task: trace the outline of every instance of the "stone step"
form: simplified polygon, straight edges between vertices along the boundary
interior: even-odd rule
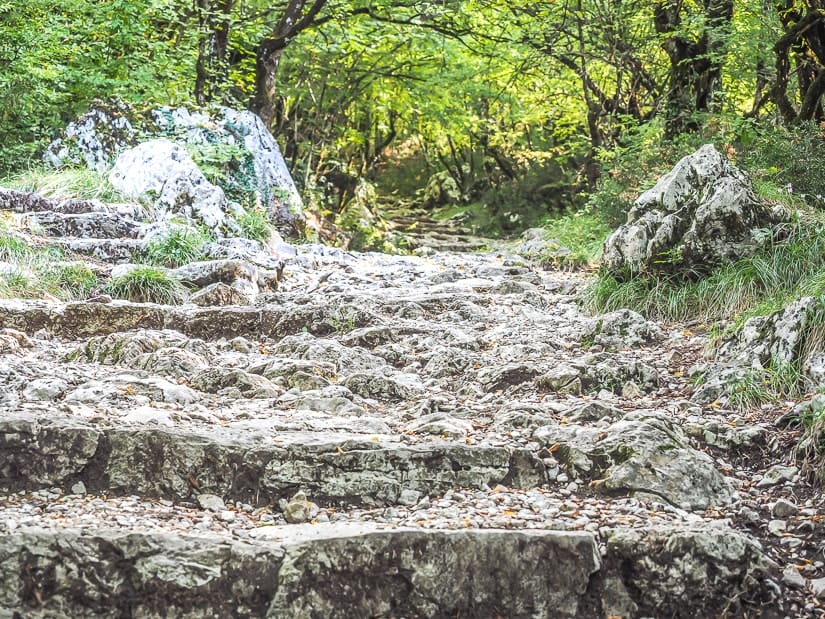
[[[21,528],[0,538],[0,616],[57,619],[83,617],[299,617],[316,618],[389,617],[508,617],[512,618],[685,617],[742,616],[747,612],[770,612],[754,598],[766,570],[761,551],[743,535],[723,529],[606,529],[599,533],[543,530],[519,531],[494,530],[428,531],[417,529],[383,529],[368,525],[321,524],[261,528],[257,540],[240,540],[227,536],[191,536],[130,530]]]
[[[140,236],[142,226],[129,218],[113,212],[96,212],[69,214],[48,211],[43,211],[28,215],[29,228],[49,237],[79,237],[87,239],[134,239]]]
[[[58,486],[67,491],[79,481],[90,491],[180,500],[190,499],[199,493],[209,493],[254,505],[267,505],[292,496],[298,489],[323,504],[374,505],[415,502],[422,496],[439,494],[456,487],[480,488],[501,485],[516,488],[534,488],[546,482],[544,464],[529,450],[510,446],[492,447],[443,440],[409,444],[398,438],[340,433],[256,432],[221,426],[212,430],[164,428],[150,425],[105,425],[54,413],[49,415],[17,414],[0,418],[0,492],[10,492]]]
[[[409,233],[401,233],[406,243],[406,247],[413,250],[425,247],[440,252],[472,252],[477,251],[489,246],[491,240],[478,237],[468,237],[446,234],[435,234],[427,233],[423,234]]]
[[[377,317],[367,313],[354,302],[350,306],[335,309],[320,298],[316,303],[297,306],[284,306],[270,305],[263,307],[226,306],[218,307],[168,306],[146,303],[115,301],[106,303],[86,302],[53,303],[40,301],[0,300],[0,328],[15,328],[30,334],[43,329],[64,339],[82,339],[86,337],[136,329],[173,329],[192,337],[210,340],[240,336],[279,338],[297,333],[304,329],[315,335],[328,335],[341,329],[339,314],[346,316],[346,326],[351,330],[366,326]]]
[[[131,238],[84,238],[62,237],[46,237],[41,239],[44,245],[57,247],[67,252],[89,257],[100,261],[112,264],[118,264],[139,262],[144,257],[146,244],[143,240]]]
[[[51,212],[61,214],[104,213],[121,213],[136,218],[145,213],[146,209],[142,205],[131,203],[108,204],[97,200],[78,199],[72,198],[47,198],[35,193],[7,189],[0,187],[0,210],[4,210],[22,214]]]

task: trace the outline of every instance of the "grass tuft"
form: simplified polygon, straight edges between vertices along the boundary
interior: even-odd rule
[[[110,184],[106,176],[85,168],[67,168],[58,170],[41,170],[35,169],[1,180],[0,185],[15,190],[37,193],[45,198],[60,198],[93,199],[111,203],[128,201],[123,195]]]
[[[169,305],[181,304],[186,298],[186,290],[179,279],[164,269],[151,266],[138,266],[127,273],[110,279],[102,289],[113,298],[138,302],[155,303]]]
[[[603,243],[612,230],[607,219],[598,211],[591,209],[587,209],[575,213],[554,217],[543,222],[542,226],[546,231],[546,239],[556,241],[570,252],[565,254],[560,254],[551,251],[547,263],[565,267],[584,267],[592,265],[597,261],[601,254]]]
[[[238,218],[238,222],[241,227],[243,237],[264,243],[270,239],[273,233],[273,227],[269,221],[266,213],[264,209],[255,207],[246,209],[242,215]]]
[[[174,268],[203,259],[205,255],[205,246],[211,239],[208,235],[194,228],[180,226],[174,228],[166,233],[153,238],[147,245],[146,251],[148,264]]]

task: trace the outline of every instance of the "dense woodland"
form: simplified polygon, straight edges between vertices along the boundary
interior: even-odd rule
[[[717,0],[486,2],[292,0],[277,3],[254,0],[36,0],[0,3],[0,168],[6,175],[38,164],[38,151],[95,99],[120,98],[131,103],[219,104],[252,109],[264,119],[278,137],[302,190],[339,209],[361,178],[377,183],[382,193],[413,197],[438,172],[452,191],[435,193],[431,201],[480,202],[490,210],[550,212],[585,204],[582,194],[599,187],[611,201],[638,182],[641,168],[648,176],[685,152],[684,144],[711,141],[728,148],[730,155],[765,171],[765,179],[812,194],[825,193],[818,184],[819,155],[783,175],[772,173],[795,140],[818,153],[825,87],[825,5],[818,0],[769,2]]]

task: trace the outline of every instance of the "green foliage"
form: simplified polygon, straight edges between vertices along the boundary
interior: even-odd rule
[[[794,449],[794,459],[801,463],[803,472],[810,474],[818,483],[825,483],[825,408],[818,406],[811,406],[801,415],[802,433],[797,444]]]
[[[600,256],[603,243],[612,230],[607,219],[603,213],[589,208],[581,211],[570,214],[549,218],[543,223],[546,233],[546,238],[556,240],[562,247],[568,249],[569,253],[557,256],[551,256],[549,262],[558,266],[582,267],[594,264]]]
[[[201,260],[205,257],[205,245],[211,240],[210,236],[192,227],[176,226],[170,230],[153,238],[146,246],[146,261],[150,264],[173,268]]]
[[[106,177],[92,170],[81,168],[67,168],[59,170],[46,170],[34,168],[28,171],[0,180],[0,186],[23,191],[37,193],[44,197],[55,198],[95,199],[109,203],[125,201],[125,197],[111,185]]]
[[[111,278],[105,285],[103,290],[114,298],[144,303],[153,303],[173,305],[182,303],[186,297],[186,291],[180,280],[164,269],[150,266],[138,266],[123,275]]]
[[[0,175],[30,167],[39,152],[66,123],[85,111],[92,99],[119,96],[132,101],[179,101],[186,98],[191,90],[189,75],[195,30],[185,26],[180,19],[185,15],[178,0],[113,0],[103,3],[90,0],[28,0],[24,2],[0,1]]]
[[[825,136],[821,127],[812,121],[788,126],[779,126],[751,121],[740,121],[737,126],[741,146],[737,150],[737,159],[760,184],[780,190],[777,199],[787,200],[788,195],[796,196],[818,206],[825,204]]]
[[[264,209],[257,207],[253,207],[244,211],[244,212],[237,220],[242,230],[242,236],[249,239],[266,243],[272,236],[273,232],[273,227],[270,223],[267,214]]]

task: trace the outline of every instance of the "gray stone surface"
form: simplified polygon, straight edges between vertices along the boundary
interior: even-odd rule
[[[110,489],[115,492],[181,499],[193,495],[192,479],[197,479],[198,490],[257,504],[290,495],[297,488],[303,488],[315,499],[356,504],[396,503],[403,488],[428,494],[442,492],[454,486],[478,487],[502,484],[518,488],[530,488],[544,482],[544,466],[529,450],[506,447],[474,448],[465,444],[440,441],[409,446],[394,440],[371,440],[370,436],[326,434],[282,433],[277,444],[269,440],[262,444],[260,434],[221,428],[217,431],[193,433],[170,428],[114,426],[97,427],[66,418],[7,417],[0,420],[0,489],[18,489],[68,485],[81,478],[91,491]]]
[[[731,486],[721,475],[708,455],[691,447],[680,427],[660,413],[629,413],[622,419],[600,427],[585,426],[576,424],[548,425],[535,430],[532,437],[549,446],[556,446],[555,455],[578,477],[592,482],[594,488],[608,492],[616,491],[654,495],[685,509],[701,509],[730,503],[734,496]]]
[[[738,534],[707,530],[658,530],[647,534],[625,529],[606,530],[606,553],[601,557],[592,533],[553,531],[428,531],[407,529],[377,530],[374,526],[296,525],[250,541],[199,536],[67,530],[59,533],[31,528],[0,536],[0,608],[17,608],[28,617],[59,619],[82,616],[121,617],[124,610],[141,617],[362,617],[384,615],[422,618],[441,616],[485,617],[504,614],[510,618],[561,617],[590,618],[604,614],[632,617],[679,616],[685,607],[700,616],[718,616],[732,597],[750,594],[765,569],[758,550]],[[661,578],[661,571],[669,568],[672,552],[683,558],[670,578]]]
[[[757,199],[747,176],[728,162],[712,145],[706,145],[684,158],[652,188],[640,195],[629,212],[627,222],[609,237],[604,246],[603,263],[607,269],[621,276],[631,273],[683,270],[703,271],[751,253],[758,244],[753,233],[757,229],[772,225],[783,218],[783,213],[773,213]]]

